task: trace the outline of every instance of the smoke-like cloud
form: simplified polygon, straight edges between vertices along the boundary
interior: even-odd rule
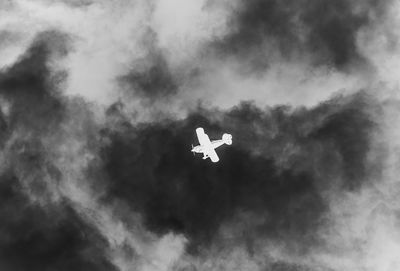
[[[15,0],[0,5],[0,53],[5,56],[0,61],[0,270],[246,270],[396,270],[399,266],[400,238],[398,228],[398,124],[399,103],[395,75],[387,71],[398,58],[389,58],[397,50],[397,34],[390,26],[399,24],[393,11],[399,6],[391,1],[217,1],[79,1]],[[189,148],[198,141],[193,130],[202,126],[213,140],[227,132],[233,134],[233,145],[218,148],[220,163],[214,164],[192,155]]]
[[[249,64],[260,68],[268,66],[270,61],[276,57],[293,58],[305,56],[310,57],[312,62],[318,65],[328,65],[340,69],[345,69],[348,65],[366,61],[357,48],[357,37],[359,30],[370,25],[384,15],[390,1],[313,1],[295,1],[255,0],[253,1],[240,1],[230,20],[230,32],[215,44],[217,50],[223,54],[233,55],[249,62]]]
[[[3,71],[0,76],[0,85],[2,101],[2,160],[0,189],[1,193],[1,214],[3,221],[1,228],[1,268],[5,270],[113,270],[104,252],[105,239],[96,229],[87,224],[67,202],[60,195],[60,182],[65,173],[51,160],[54,153],[54,147],[50,140],[62,129],[61,125],[67,117],[67,109],[66,102],[59,91],[65,76],[64,72],[50,69],[50,58],[56,58],[65,54],[68,49],[67,36],[53,31],[40,34],[33,42],[25,54],[12,66]]]
[[[294,110],[289,107],[279,107],[262,110],[251,104],[245,103],[227,112],[194,112],[184,120],[138,126],[124,126],[120,129],[107,131],[107,137],[111,143],[102,150],[105,173],[110,178],[108,199],[120,198],[129,202],[139,212],[143,213],[148,227],[161,234],[171,231],[184,234],[194,246],[209,245],[221,227],[241,212],[258,218],[255,222],[247,221],[249,227],[257,227],[254,233],[249,233],[249,242],[255,242],[257,238],[288,239],[288,247],[291,241],[306,250],[316,241],[313,232],[324,225],[322,217],[329,205],[321,194],[328,193],[333,186],[342,191],[358,191],[371,173],[367,159],[370,136],[376,125],[368,112],[371,101],[362,93],[353,97],[345,98],[340,97],[311,110]],[[226,130],[235,135],[235,144],[221,152],[221,164],[204,164],[202,160],[190,158],[189,146],[195,139],[193,132],[197,126],[202,126],[215,138]]]

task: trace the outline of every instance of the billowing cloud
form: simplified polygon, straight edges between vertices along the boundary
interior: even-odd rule
[[[376,125],[368,114],[368,99],[363,93],[347,99],[339,98],[311,110],[294,110],[289,107],[279,107],[263,110],[251,104],[243,104],[227,112],[193,112],[185,120],[138,126],[124,126],[119,130],[111,130],[106,133],[111,143],[102,150],[105,173],[110,178],[108,199],[120,198],[127,201],[143,214],[149,228],[161,234],[171,231],[184,234],[194,246],[211,244],[222,225],[241,213],[256,217],[255,222],[247,221],[249,227],[257,227],[254,232],[243,238],[249,238],[248,242],[256,242],[257,238],[288,239],[295,243],[306,250],[315,242],[313,232],[324,225],[322,217],[329,205],[321,194],[329,192],[333,181],[338,189],[345,191],[358,191],[370,173],[367,158],[370,136]],[[202,160],[190,158],[190,144],[196,140],[193,131],[198,126],[203,126],[215,139],[226,130],[235,135],[235,144],[225,150],[221,150],[221,164],[204,164]]]
[[[252,1],[240,1],[230,21],[230,32],[215,45],[221,53],[234,55],[251,61],[251,65],[258,67],[265,67],[269,65],[269,56],[276,57],[301,57],[306,54],[317,64],[331,65],[339,69],[344,68],[350,64],[364,61],[364,58],[357,48],[357,36],[360,29],[367,27],[383,15],[390,1],[320,1],[275,1],[256,0]]]
[[[398,218],[399,109],[397,79],[388,69],[396,66],[397,34],[390,26],[399,24],[394,11],[399,7],[391,1],[217,1],[80,1],[18,0],[0,4],[0,51],[5,57],[0,60],[0,268],[7,270],[261,270],[396,270],[399,266],[400,233],[397,228]],[[189,148],[198,142],[194,130],[202,126],[213,140],[227,132],[233,134],[233,145],[218,148],[220,163],[214,164],[193,155]]]

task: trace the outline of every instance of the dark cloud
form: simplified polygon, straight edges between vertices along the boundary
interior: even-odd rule
[[[102,150],[105,174],[110,180],[106,202],[116,198],[126,201],[136,210],[144,215],[147,227],[158,234],[172,231],[185,234],[190,240],[189,250],[205,246],[218,239],[217,233],[222,224],[232,222],[239,213],[249,213],[261,219],[249,223],[238,236],[238,240],[246,239],[249,247],[262,236],[287,242],[288,247],[301,247],[304,252],[319,242],[313,233],[325,224],[323,216],[328,208],[321,192],[330,190],[332,180],[341,179],[343,183],[338,184],[338,189],[358,189],[362,184],[368,168],[366,162],[370,133],[374,127],[373,122],[368,114],[369,98],[362,93],[350,98],[336,98],[311,110],[282,107],[261,110],[249,103],[245,103],[227,112],[207,114],[207,109],[202,113],[193,113],[184,120],[133,126],[125,125],[120,129],[105,131],[105,135],[111,143]],[[212,138],[220,137],[223,132],[231,132],[234,136],[234,145],[218,150],[221,162],[216,165],[193,156],[190,152],[190,145],[197,142],[194,131],[197,126],[203,126]]]
[[[144,98],[144,101],[151,102],[158,99],[167,98],[177,93],[179,86],[179,78],[177,73],[171,70],[163,52],[158,46],[157,36],[155,32],[150,29],[143,40],[143,45],[148,51],[145,57],[135,62],[131,71],[122,76],[118,80],[128,97],[136,97]]]
[[[0,177],[0,213],[2,220],[0,227],[0,269],[14,271],[31,270],[35,271],[54,270],[116,270],[108,261],[105,252],[108,243],[96,230],[85,223],[68,204],[63,204],[43,207],[39,205],[32,204],[28,198],[23,194],[18,179],[10,172]]]
[[[134,96],[145,98],[154,99],[164,98],[176,93],[178,88],[178,84],[176,80],[170,70],[167,62],[162,55],[156,55],[150,59],[148,64],[146,58],[145,62],[146,62],[141,70],[137,71],[133,71],[126,75],[121,78],[122,84],[131,91]]]
[[[59,0],[63,3],[74,8],[86,8],[86,7],[91,5],[95,2],[92,0]]]
[[[64,108],[60,93],[60,84],[65,79],[65,75],[62,71],[54,73],[50,70],[49,65],[50,57],[56,55],[65,55],[67,50],[66,45],[66,37],[59,33],[51,31],[42,33],[35,39],[26,53],[22,55],[18,61],[10,67],[3,70],[0,74],[0,95],[4,100],[9,112],[3,114],[9,130],[11,131],[19,127],[27,130],[34,131],[39,133],[48,132],[61,122],[64,112]]]
[[[311,271],[311,269],[305,266],[300,265],[296,264],[291,264],[283,262],[277,262],[270,265],[267,270],[276,271]]]
[[[51,62],[65,55],[68,51],[65,35],[51,31],[42,33],[35,38],[32,44],[14,65],[1,71],[0,78],[1,117],[2,169],[0,177],[0,215],[2,221],[0,227],[0,269],[13,271],[34,270],[116,270],[110,263],[106,255],[108,244],[96,229],[86,223],[72,207],[68,200],[61,198],[53,200],[59,193],[58,188],[63,172],[54,162],[54,143],[58,142],[56,136],[61,130],[63,123],[70,118],[69,106],[61,91],[66,74],[50,68]]]
[[[54,31],[40,33],[35,39],[32,44],[14,65],[0,72],[0,89],[2,126],[1,135],[3,145],[8,142],[7,150],[3,148],[3,152],[8,154],[7,161],[7,166],[15,169],[16,174],[24,177],[31,193],[45,199],[49,196],[48,185],[56,185],[60,177],[60,171],[56,168],[48,157],[46,137],[58,131],[61,123],[64,119],[66,114],[65,102],[60,92],[60,88],[65,78],[64,72],[54,72],[49,68],[50,60],[66,54],[66,36]],[[45,183],[47,178],[51,183]],[[7,141],[12,138],[12,143]]]
[[[369,112],[378,109],[375,100],[364,92],[360,92],[354,95],[346,97],[339,96],[323,103],[311,110],[303,108],[292,109],[288,106],[278,106],[264,113],[250,103],[245,103],[229,112],[223,119],[223,123],[229,123],[227,128],[239,136],[239,144],[272,157],[278,155],[288,164],[285,166],[293,169],[300,168],[308,171],[317,164],[317,168],[323,169],[324,174],[328,174],[332,177],[340,173],[345,181],[342,185],[355,188],[359,187],[359,181],[364,180],[371,173],[365,168],[367,155],[370,150],[370,131],[377,127],[377,123],[373,119]],[[308,158],[318,156],[315,161]]]
[[[366,163],[367,155],[370,150],[370,134],[371,128],[376,127],[376,123],[372,121],[370,116],[364,112],[363,105],[347,107],[329,116],[325,123],[320,127],[311,133],[312,137],[323,142],[327,146],[326,150],[331,149],[331,154],[325,157],[327,164],[337,153],[341,162],[341,167],[343,175],[346,181],[343,185],[351,189],[360,187],[360,181],[365,181],[370,172],[367,171],[368,164]],[[359,101],[354,103],[361,103],[365,101],[362,96]]]
[[[214,43],[213,47],[223,55],[233,55],[257,68],[263,68],[268,67],[270,59],[278,54],[282,57],[290,59],[298,57],[311,57],[311,61],[317,65],[325,65],[332,66],[338,69],[343,69],[353,63],[361,63],[366,61],[357,48],[357,35],[360,29],[370,26],[377,18],[384,16],[386,7],[390,4],[390,1],[379,1],[374,0],[360,1],[340,0],[336,1],[322,0],[305,0],[297,1],[287,0],[283,1],[275,0],[251,0],[241,2],[238,10],[232,14],[229,25],[231,30],[224,38]]]

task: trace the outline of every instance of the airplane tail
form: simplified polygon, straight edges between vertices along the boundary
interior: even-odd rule
[[[230,134],[225,133],[224,135],[223,133],[222,139],[225,144],[230,145],[232,144],[232,135]]]

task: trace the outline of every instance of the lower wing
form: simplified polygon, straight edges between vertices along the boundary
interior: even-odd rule
[[[211,161],[215,163],[219,161],[219,158],[215,150],[213,149],[215,148],[208,148],[210,149],[206,149],[206,154],[210,157]]]

